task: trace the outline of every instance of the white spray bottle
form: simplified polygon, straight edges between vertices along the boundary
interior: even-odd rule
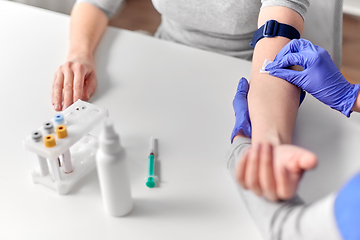
[[[106,212],[113,216],[123,216],[129,213],[133,206],[131,195],[130,183],[127,166],[125,150],[120,146],[120,142],[118,134],[115,131],[111,122],[107,120],[103,125],[99,140],[99,148],[96,155],[96,162],[98,174],[102,196]]]

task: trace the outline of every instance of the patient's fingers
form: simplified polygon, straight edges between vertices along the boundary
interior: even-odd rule
[[[256,144],[257,145],[253,145],[251,150],[250,151],[247,163],[245,177],[245,182],[246,188],[253,191],[256,195],[261,196],[262,194],[259,182],[259,157],[260,145]]]
[[[64,77],[63,73],[59,70],[58,70],[54,78],[52,92],[52,103],[56,111],[61,111],[62,109],[63,90],[64,78]]]
[[[75,102],[79,99],[83,99],[84,86],[85,70],[84,66],[82,64],[76,63],[72,65],[72,68],[74,73],[73,92],[73,102]]]
[[[276,194],[276,184],[273,169],[273,146],[269,143],[264,143],[261,147],[260,157],[259,170],[259,179],[261,190],[264,196],[268,199],[272,201],[276,201],[279,199],[278,198]]]
[[[70,66],[71,66],[70,63],[63,65],[64,79],[64,92],[63,111],[73,103],[73,87],[74,81],[73,83],[74,78],[74,74],[71,69]]]
[[[94,72],[92,72],[87,78],[84,87],[84,92],[83,96],[84,100],[88,101],[90,97],[94,94],[97,84],[97,80],[96,76]]]
[[[245,175],[247,163],[247,161],[250,151],[251,148],[250,148],[246,150],[246,151],[242,156],[239,161],[236,167],[236,179],[239,184],[244,188],[246,189],[245,180]]]
[[[279,199],[286,200],[291,199],[294,195],[295,194],[299,179],[299,177],[301,173],[292,173],[286,169],[287,168],[283,165],[282,165],[274,167],[276,168],[275,172],[276,184],[276,189],[277,195]]]

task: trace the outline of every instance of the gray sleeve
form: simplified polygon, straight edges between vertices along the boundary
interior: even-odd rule
[[[262,4],[262,8],[270,6],[282,6],[290,8],[297,12],[301,15],[303,19],[305,19],[305,15],[310,5],[309,0],[261,0]]]
[[[250,214],[264,239],[269,240],[316,240],[320,239],[335,240],[342,240],[337,228],[334,216],[334,204],[335,194],[332,194],[316,202],[308,204],[304,204],[300,198],[296,196],[292,199],[288,201],[272,202],[257,196],[250,191],[244,189],[235,181],[235,167],[240,159],[245,150],[249,148],[251,144],[251,140],[247,138],[237,138],[233,143],[227,155],[227,166],[235,184],[241,200]]]
[[[108,18],[108,19],[112,17],[116,12],[124,0],[76,0],[76,1],[75,5],[83,2],[91,4],[103,11]]]

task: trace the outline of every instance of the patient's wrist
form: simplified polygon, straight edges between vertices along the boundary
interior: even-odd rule
[[[256,144],[266,142],[270,143],[275,146],[277,145],[286,144],[291,144],[291,136],[282,136],[281,132],[274,129],[269,128],[264,131],[257,131],[259,132],[253,131],[252,136],[252,142]]]
[[[242,137],[243,138],[250,138],[243,132],[244,131],[240,129],[235,135],[233,139],[233,141],[238,138]]]
[[[360,112],[360,99],[359,94],[360,96],[360,90],[359,92],[356,99],[354,104],[351,110],[351,111]]]

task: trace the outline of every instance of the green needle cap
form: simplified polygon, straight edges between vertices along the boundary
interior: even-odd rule
[[[150,188],[156,187],[155,186],[155,182],[153,178],[154,177],[149,177],[146,183],[146,186]]]

